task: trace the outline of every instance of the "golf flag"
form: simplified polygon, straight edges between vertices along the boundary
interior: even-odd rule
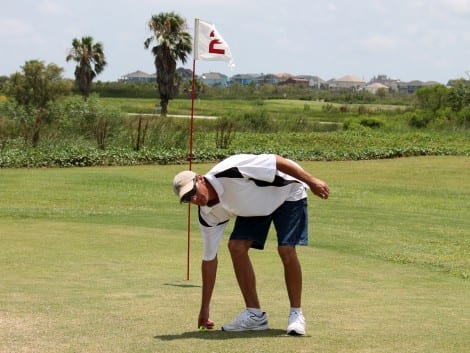
[[[232,55],[229,46],[217,31],[214,25],[199,19],[195,19],[194,53],[194,60],[221,61],[225,61],[230,62],[232,59]]]

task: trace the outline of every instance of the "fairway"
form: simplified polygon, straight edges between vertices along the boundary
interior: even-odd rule
[[[422,157],[417,158],[348,162],[308,162],[301,165],[330,185],[331,197],[325,201],[310,196],[309,215],[310,246],[298,248],[304,274],[303,308],[307,321],[307,336],[291,337],[285,334],[288,311],[288,301],[274,234],[270,235],[265,252],[252,251],[261,304],[268,314],[270,330],[261,332],[231,333],[220,331],[220,325],[229,321],[244,307],[226,246],[220,247],[219,270],[211,310],[217,329],[212,332],[198,332],[196,325],[200,298],[200,265],[201,243],[197,222],[196,208],[192,207],[190,281],[186,280],[187,206],[179,204],[171,189],[172,176],[186,166],[152,166],[54,169],[0,169],[0,353],[23,352],[59,353],[68,352],[270,352],[430,352],[467,352],[470,333],[470,157]],[[204,173],[211,165],[196,164],[193,170]]]

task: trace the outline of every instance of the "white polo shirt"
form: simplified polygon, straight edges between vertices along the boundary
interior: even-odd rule
[[[219,203],[211,207],[205,206],[199,207],[199,221],[203,239],[203,259],[207,261],[214,259],[217,253],[226,226],[229,219],[236,216],[248,217],[269,215],[286,201],[296,201],[307,197],[307,185],[296,179],[277,170],[275,155],[271,154],[252,155],[248,154],[238,154],[230,157],[217,164],[204,176],[214,188],[219,198]]]

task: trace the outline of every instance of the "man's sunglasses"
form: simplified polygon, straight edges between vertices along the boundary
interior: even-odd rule
[[[197,180],[198,179],[194,178],[193,183],[194,181],[193,188],[182,197],[181,200],[182,203],[189,203],[192,197],[196,194],[197,190],[196,183],[197,185]]]

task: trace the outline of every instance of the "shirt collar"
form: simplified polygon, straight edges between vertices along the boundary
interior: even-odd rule
[[[216,192],[220,201],[221,196],[223,195],[224,191],[222,184],[219,182],[217,178],[212,175],[208,174],[210,175],[203,175],[212,186]]]

